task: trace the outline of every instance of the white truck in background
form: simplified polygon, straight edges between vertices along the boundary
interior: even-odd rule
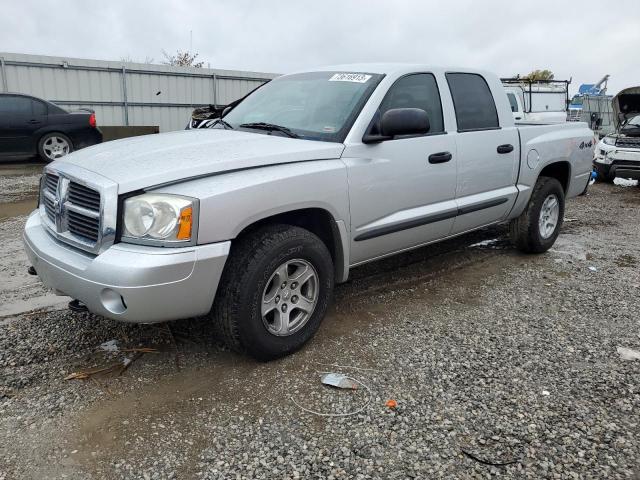
[[[533,81],[517,78],[501,78],[508,99],[515,122],[534,122],[561,123],[567,121],[567,110],[569,102],[568,87],[571,81],[561,80],[543,80]]]

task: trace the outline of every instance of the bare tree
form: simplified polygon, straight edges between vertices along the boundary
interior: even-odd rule
[[[166,65],[177,66],[185,66],[189,67],[202,68],[204,64],[202,61],[198,62],[195,61],[198,55],[197,53],[190,53],[189,51],[185,51],[177,50],[174,55],[169,54],[163,48],[162,53],[165,59],[162,63]]]

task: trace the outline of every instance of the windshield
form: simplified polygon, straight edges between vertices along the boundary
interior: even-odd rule
[[[575,95],[572,99],[570,103],[572,105],[582,105],[583,103],[583,97],[578,95]]]
[[[629,118],[624,124],[619,131],[623,132],[632,130],[636,130],[640,129],[640,115],[636,115],[636,116]]]
[[[300,138],[336,142],[342,142],[364,104],[383,76],[368,73],[311,72],[278,77],[254,92],[223,117],[233,129],[244,129],[258,133],[283,135],[282,131],[271,127],[284,127]]]

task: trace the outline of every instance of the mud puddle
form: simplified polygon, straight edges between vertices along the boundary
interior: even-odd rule
[[[0,203],[0,221],[15,217],[30,214],[37,206],[37,197],[30,197],[19,201],[4,203]]]
[[[42,173],[42,168],[46,164],[32,161],[19,162],[21,163],[16,162],[4,163],[0,162],[0,176],[18,176],[39,174]]]

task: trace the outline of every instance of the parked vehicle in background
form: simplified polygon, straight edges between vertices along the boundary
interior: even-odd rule
[[[507,94],[515,121],[548,122],[561,123],[566,121],[567,115],[567,105],[569,104],[568,87],[571,82],[570,80],[528,80],[515,77],[516,78],[502,78],[501,81]]]
[[[605,75],[597,84],[582,84],[579,88],[579,92],[572,98],[568,108],[567,117],[567,121],[582,121],[587,123],[590,127],[600,138],[615,131],[615,124],[613,118],[612,101],[613,97],[606,94],[609,75]]]
[[[95,113],[85,110],[69,112],[50,102],[32,96],[10,93],[11,94],[0,93],[0,156],[14,156],[39,155],[44,161],[49,162],[67,155],[73,151],[102,142],[102,135],[97,127]]]
[[[119,141],[74,153],[45,167],[39,209],[29,216],[23,236],[28,257],[43,282],[57,292],[78,299],[93,312],[122,321],[150,323],[209,314],[222,338],[233,348],[265,361],[296,351],[315,334],[330,304],[334,283],[347,281],[350,269],[375,260],[501,222],[510,222],[511,239],[524,252],[541,253],[553,246],[562,225],[566,198],[581,194],[590,178],[594,134],[582,123],[515,125],[503,87],[495,75],[477,70],[435,68],[422,65],[366,64],[330,67],[279,77],[251,94],[224,115],[215,128],[177,132]]]
[[[594,160],[594,165],[598,174],[597,178],[601,181],[612,182],[616,177],[636,179],[640,180],[640,87],[632,87],[620,91],[612,100],[613,119],[616,127],[615,132],[604,137],[597,145]]]
[[[191,129],[212,128],[220,122],[216,121],[223,116],[225,112],[232,109],[249,95],[270,81],[267,81],[244,96],[232,102],[225,106],[208,105],[208,106],[199,107],[193,110],[191,117],[185,129]]]
[[[215,124],[216,119],[219,119],[225,107],[217,107],[213,105],[207,105],[209,106],[199,107],[193,110],[191,117],[185,129],[190,129],[209,128]]]

